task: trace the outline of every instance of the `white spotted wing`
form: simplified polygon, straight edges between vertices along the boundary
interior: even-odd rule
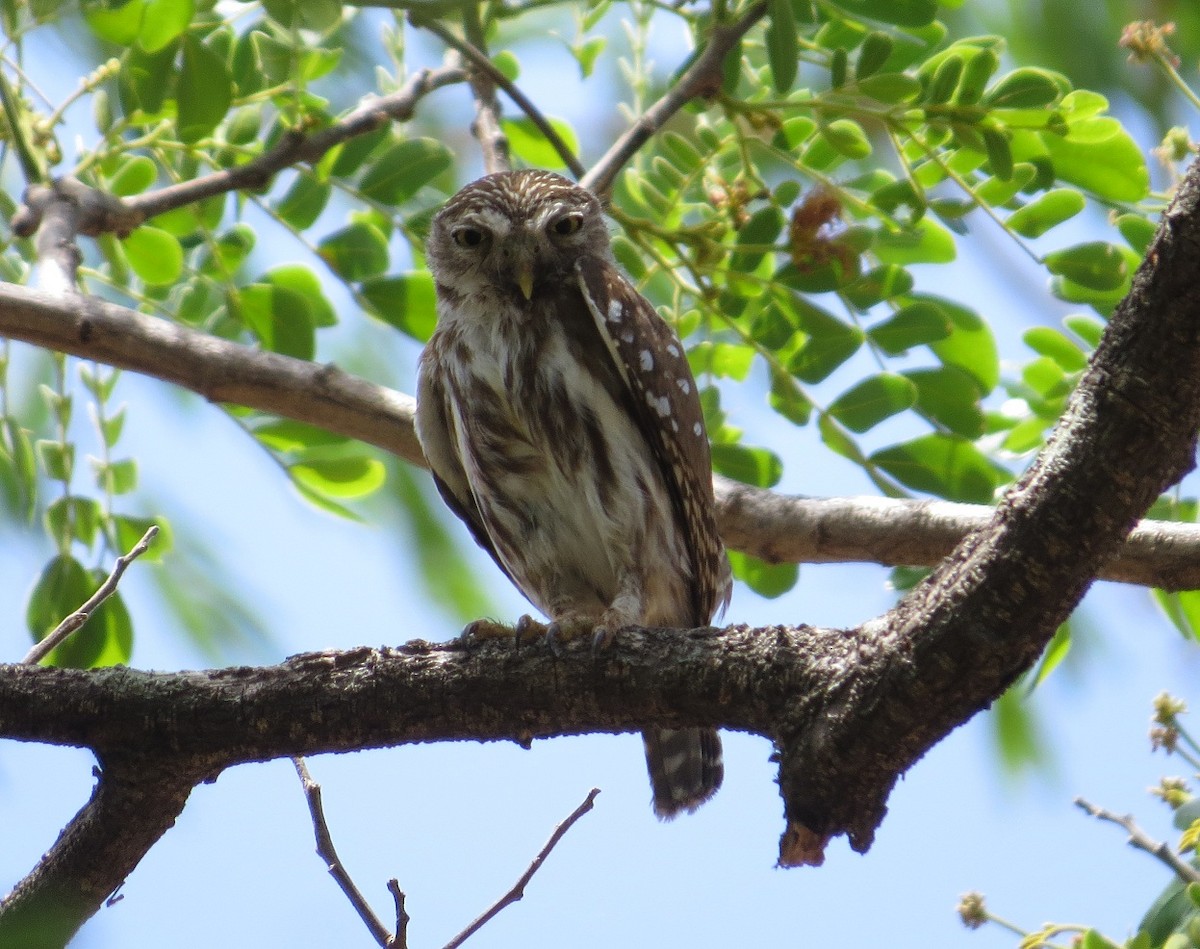
[[[609,260],[586,256],[575,264],[580,289],[593,319],[622,378],[631,393],[639,427],[659,459],[694,554],[697,578],[694,622],[699,625],[709,622],[716,611],[726,605],[731,594],[728,563],[717,531],[713,501],[711,454],[696,384],[679,337]]]

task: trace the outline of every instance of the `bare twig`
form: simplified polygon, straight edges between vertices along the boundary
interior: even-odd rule
[[[436,70],[423,70],[413,75],[404,87],[387,96],[370,100],[333,125],[311,134],[296,130],[283,136],[277,145],[251,162],[121,200],[111,198],[95,206],[107,206],[108,215],[94,219],[87,214],[92,205],[83,205],[79,233],[94,234],[110,231],[125,233],[151,217],[217,195],[239,190],[265,187],[278,172],[299,163],[314,163],[335,146],[349,139],[372,131],[388,120],[404,121],[411,118],[419,101],[426,95],[443,86],[464,81],[466,73],[456,68],[444,67]],[[41,208],[28,204],[13,219],[13,230],[20,236],[32,235],[40,224]],[[113,213],[114,200],[120,212]]]
[[[476,104],[476,115],[471,128],[482,149],[485,168],[488,173],[510,171],[512,167],[509,141],[501,125],[501,110],[496,94],[496,84],[491,71],[475,67],[468,70],[469,80]],[[487,61],[485,32],[479,15],[479,4],[469,2],[463,5],[462,14],[467,45],[477,52],[481,61]],[[477,61],[472,60],[473,67]]]
[[[410,918],[405,909],[405,894],[400,890],[397,878],[391,878],[387,884],[387,888],[393,896],[396,914],[396,925],[394,946],[398,949],[407,949],[407,928]]]
[[[373,911],[347,872],[337,853],[324,816],[320,785],[313,780],[303,758],[295,756],[292,760],[302,784],[312,820],[317,853],[326,863],[328,871],[360,917],[379,946],[388,949],[405,946],[403,942],[397,942],[395,935],[389,932]],[[403,894],[398,899],[398,919],[403,910]]]
[[[127,554],[118,557],[111,573],[91,597],[76,611],[64,618],[56,628],[29,651],[22,661],[28,664],[36,664],[73,633],[84,625],[96,609],[115,592],[121,577],[130,563],[146,552],[160,529],[153,524]]]
[[[1120,816],[1078,797],[1073,802],[1092,817],[1120,825],[1129,835],[1128,844],[1153,856],[1168,867],[1185,883],[1200,883],[1200,871],[1182,859],[1167,843],[1153,840],[1136,824],[1131,815]]]
[[[752,7],[732,25],[715,27],[709,43],[688,68],[672,84],[666,93],[643,113],[633,125],[578,182],[603,198],[607,197],[617,176],[625,165],[650,137],[663,127],[670,118],[694,98],[713,95],[719,90],[723,74],[722,65],[725,57],[741,39],[766,13],[767,4],[761,1]]]
[[[371,444],[416,465],[427,465],[413,430],[414,401],[411,397],[342,372],[335,367],[307,362],[223,340],[98,299],[60,299],[16,285],[0,283],[0,335],[162,379],[218,402],[237,404],[308,423]],[[984,505],[862,497],[809,498],[784,495],[715,477],[719,529],[728,546],[771,562],[837,563],[870,562],[886,565],[932,566],[945,557],[964,536],[986,525],[994,510]],[[1140,522],[1113,558],[1100,569],[1100,578],[1176,591],[1200,588],[1200,525],[1147,520]]]
[[[540,868],[552,850],[577,820],[592,809],[595,797],[600,793],[599,788],[593,788],[582,803],[564,820],[558,825],[546,843],[523,874],[509,891],[447,944],[443,949],[455,949],[493,918],[506,907],[523,898],[525,887]]]
[[[560,136],[545,116],[531,100],[493,64],[479,48],[456,36],[436,21],[415,16],[410,13],[409,19],[413,26],[432,32],[450,47],[462,55],[476,71],[485,74],[490,81],[504,92],[530,120],[555,150],[573,175],[578,179],[584,175],[585,169],[571,148]]]

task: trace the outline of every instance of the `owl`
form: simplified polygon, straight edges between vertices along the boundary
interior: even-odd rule
[[[460,190],[433,219],[426,251],[437,294],[438,324],[420,359],[415,427],[441,496],[520,591],[550,620],[552,636],[591,635],[603,645],[623,626],[695,627],[707,624],[729,601],[731,574],[715,521],[710,454],[697,388],[679,338],[616,266],[601,205],[594,195],[554,173],[531,170],[491,174]],[[664,819],[694,809],[716,792],[724,775],[720,741],[716,730],[648,728],[643,734],[655,812]]]

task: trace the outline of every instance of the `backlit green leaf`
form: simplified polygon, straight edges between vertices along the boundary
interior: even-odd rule
[[[745,583],[758,594],[767,598],[775,598],[793,589],[798,579],[799,565],[794,563],[770,564],[756,557],[731,549],[728,554],[734,576]]]
[[[842,394],[830,405],[828,412],[853,432],[864,433],[885,419],[909,408],[916,402],[917,387],[909,380],[902,376],[890,373],[880,373],[864,380]]]
[[[870,456],[870,461],[908,487],[950,500],[981,504],[990,504],[1001,475],[993,465],[968,439],[940,433],[933,433],[876,452]]]
[[[347,280],[357,281],[380,275],[386,270],[389,260],[387,239],[378,228],[364,221],[358,221],[322,239],[318,246],[318,254],[334,271]]]
[[[130,265],[139,278],[149,285],[164,285],[174,283],[182,273],[183,253],[178,240],[174,236],[159,228],[143,224],[122,240],[122,247]]]
[[[1055,226],[1073,217],[1084,209],[1086,203],[1083,195],[1074,189],[1058,188],[1047,192],[1010,215],[1007,221],[1008,226],[1021,235],[1030,238],[1039,237]]]
[[[1110,243],[1097,241],[1078,245],[1046,254],[1044,264],[1050,272],[1064,277],[1088,289],[1099,291],[1110,291],[1121,287],[1129,277],[1129,270],[1125,257],[1120,248]]]
[[[374,315],[420,342],[427,342],[436,325],[436,294],[432,276],[426,271],[417,271],[365,281],[361,288],[362,295],[369,304]]]
[[[405,139],[393,145],[375,159],[360,181],[359,189],[367,198],[389,205],[400,204],[412,197],[422,188],[451,166],[453,159],[448,149],[438,141],[428,138]]]
[[[176,89],[178,111],[176,124],[179,140],[189,144],[197,142],[210,134],[226,115],[232,99],[232,80],[225,60],[191,35],[184,38],[182,64]]]
[[[311,461],[289,466],[289,472],[298,483],[321,495],[342,499],[361,498],[376,491],[384,482],[386,472],[382,463],[376,459],[364,456]]]

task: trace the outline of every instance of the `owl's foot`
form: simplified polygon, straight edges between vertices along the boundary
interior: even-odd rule
[[[489,619],[479,619],[468,623],[459,637],[459,641],[467,645],[471,645],[494,639],[511,639],[516,647],[534,642],[547,633],[547,628],[528,615],[522,615],[514,626]]]

